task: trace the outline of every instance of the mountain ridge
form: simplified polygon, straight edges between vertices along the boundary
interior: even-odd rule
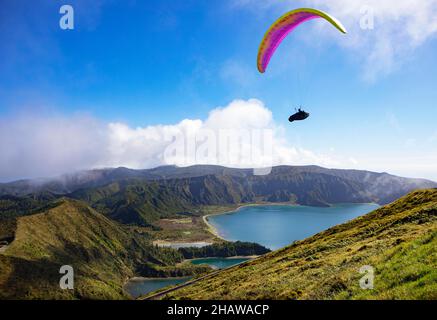
[[[121,223],[150,226],[158,219],[173,217],[182,214],[200,215],[202,206],[212,206],[235,205],[253,203],[288,203],[313,206],[327,206],[339,203],[363,203],[374,202],[382,205],[390,202],[414,190],[437,187],[437,183],[428,180],[404,178],[382,173],[375,173],[368,171],[329,169],[315,166],[292,167],[288,166],[274,167],[269,175],[261,176],[254,175],[252,169],[235,169],[216,166],[197,166],[180,168],[171,166],[146,170],[134,170],[125,168],[109,169],[91,172],[91,176],[85,173],[70,177],[64,181],[50,182],[38,186],[39,193],[23,195],[16,194],[22,183],[4,185],[0,185],[0,218],[23,214],[25,208],[37,207],[56,198],[63,197],[84,201],[103,214]],[[21,193],[25,194],[30,188],[24,188]]]
[[[44,191],[59,194],[64,194],[71,193],[79,189],[86,188],[103,186],[112,182],[132,178],[150,180],[162,180],[178,178],[190,178],[211,175],[222,175],[246,177],[253,176],[253,169],[230,168],[221,166],[211,165],[197,165],[185,167],[180,167],[179,166],[164,166],[148,169],[131,169],[124,167],[97,169],[79,171],[75,173],[66,174],[52,178],[24,179],[4,183],[0,183],[0,195],[17,195],[17,196]],[[437,185],[437,182],[420,178],[405,178],[383,172],[374,172],[366,170],[348,169],[330,169],[314,165],[300,166],[292,166],[283,165],[273,167],[272,170],[294,170],[300,172],[322,172],[350,178],[351,174],[358,174],[363,178],[367,176],[367,179],[378,177],[388,177],[402,179],[419,183],[433,183]]]

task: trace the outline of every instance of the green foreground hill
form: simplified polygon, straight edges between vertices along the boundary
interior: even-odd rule
[[[122,289],[125,280],[141,272],[153,272],[154,268],[158,269],[172,266],[183,259],[182,255],[175,250],[159,248],[152,245],[146,235],[137,233],[107,218],[81,202],[67,199],[62,199],[45,211],[32,215],[20,217],[12,224],[0,223],[0,233],[10,234],[15,239],[0,255],[0,299],[113,299],[128,298]],[[75,290],[61,290],[59,286],[60,275],[59,270],[62,265],[72,265],[75,273]]]
[[[437,189],[414,192],[389,205],[347,223],[334,227],[307,239],[295,243],[283,249],[273,252],[253,261],[220,272],[184,288],[178,289],[164,296],[167,299],[437,299]],[[374,290],[362,290],[359,285],[359,279],[364,275],[359,273],[359,268],[369,264],[375,270]]]

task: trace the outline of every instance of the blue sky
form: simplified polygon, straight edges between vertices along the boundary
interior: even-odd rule
[[[52,171],[44,167],[45,158],[41,156],[28,162],[15,160],[26,158],[39,142],[44,146],[44,140],[25,142],[29,140],[25,133],[22,139],[15,138],[23,133],[21,125],[32,127],[34,118],[52,119],[40,126],[49,126],[54,122],[81,121],[85,118],[104,127],[108,124],[122,124],[133,130],[150,126],[174,125],[185,119],[207,120],[211,111],[219,107],[224,108],[237,99],[258,99],[273,114],[273,119],[288,147],[314,153],[315,163],[330,166],[376,170],[437,180],[437,97],[436,26],[421,32],[428,22],[405,24],[409,32],[397,32],[401,24],[374,1],[376,18],[374,30],[363,31],[357,28],[361,14],[355,5],[345,9],[346,2],[336,0],[327,5],[317,1],[285,1],[280,3],[267,1],[229,1],[223,0],[105,1],[3,0],[0,5],[0,122],[3,128],[0,146],[9,150],[8,155],[0,156],[0,180],[48,175],[105,164],[128,165],[133,162],[89,160],[76,164],[60,165],[56,161],[65,161],[51,149],[45,152],[48,162],[59,169]],[[345,37],[323,21],[312,21],[297,30],[280,46],[265,75],[258,74],[256,68],[257,48],[264,33],[274,20],[288,10],[301,6],[318,6],[341,19],[350,32]],[[62,4],[71,4],[75,11],[75,29],[66,31],[59,28],[59,9]],[[310,120],[290,126],[286,120],[294,108],[301,103],[311,114]],[[398,17],[412,21],[417,17],[399,7]],[[45,137],[58,134],[46,128],[32,131],[31,136],[38,136],[43,130]],[[436,1],[426,0],[431,19],[437,8]],[[147,167],[155,162],[135,162],[135,167]],[[311,159],[303,157],[297,164],[311,163]],[[9,142],[8,134],[14,135],[13,143]],[[317,161],[326,157],[333,161]],[[420,30],[421,36],[416,35],[415,28]]]

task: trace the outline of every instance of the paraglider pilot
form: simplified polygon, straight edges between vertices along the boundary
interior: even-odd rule
[[[308,118],[310,114],[301,109],[301,107],[299,107],[298,111],[294,114],[289,117],[289,122],[299,121],[304,120]]]

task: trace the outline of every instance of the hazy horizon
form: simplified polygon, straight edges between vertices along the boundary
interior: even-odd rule
[[[221,167],[231,169],[252,170],[255,168],[243,168],[224,166],[219,165],[201,164],[197,164],[193,165],[186,166],[170,165],[161,165],[156,167],[144,168],[131,168],[122,166],[118,167],[106,167],[85,169],[73,171],[66,172],[59,174],[51,176],[26,177],[10,180],[4,181],[0,180],[0,184],[5,184],[12,183],[20,181],[54,180],[58,178],[62,178],[63,176],[84,173],[94,171],[124,169],[139,171],[146,170],[151,170],[164,167],[188,168],[192,167],[201,166],[208,166]],[[305,167],[314,166],[319,167],[330,170],[343,170],[360,171],[364,171],[381,174],[388,174],[393,176],[397,176],[403,178],[427,180],[437,183],[437,180],[427,178],[411,176],[404,176],[385,171],[375,171],[363,169],[347,168],[333,168],[310,164],[306,165],[288,165],[285,164],[281,165],[273,166],[273,168],[280,167]]]

